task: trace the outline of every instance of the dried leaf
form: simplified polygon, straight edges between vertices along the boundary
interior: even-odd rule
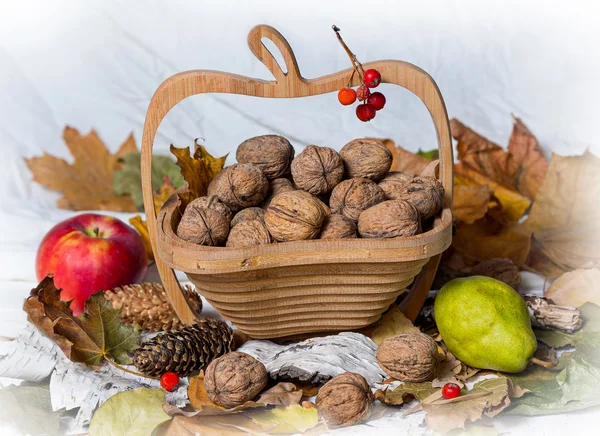
[[[118,393],[110,398],[96,410],[92,418],[89,429],[89,436],[120,435],[144,436],[151,434],[156,427],[170,418],[163,410],[162,405],[166,403],[165,392],[160,389],[138,388],[133,390]]]
[[[569,306],[578,307],[590,302],[600,307],[600,269],[589,269],[587,270],[577,270],[563,274],[547,289],[544,296],[552,300],[556,304],[563,306]]]
[[[165,202],[174,194],[179,186],[176,186],[168,176],[164,176],[162,185],[153,194],[155,213],[159,212]]]
[[[402,333],[412,332],[414,331],[419,332],[419,329],[412,324],[399,309],[398,306],[394,305],[386,312],[376,326],[371,335],[371,337],[375,343],[379,345],[386,339]]]
[[[209,180],[212,180],[217,173],[224,167],[228,154],[218,158],[213,157],[206,149],[203,145],[198,143],[198,138],[196,138],[194,142],[194,159],[199,160],[203,160],[206,164],[208,170],[208,174]]]
[[[410,175],[419,175],[426,166],[431,163],[431,160],[422,156],[408,151],[399,146],[395,145],[394,141],[387,139],[380,139],[392,153],[393,159],[391,170],[404,172]]]
[[[434,393],[439,391],[439,389],[432,386],[432,382],[425,382],[421,383],[403,383],[394,389],[378,390],[375,393],[375,398],[385,404],[392,405],[401,405],[415,398],[420,401],[422,401],[429,397]]]
[[[520,266],[524,264],[528,257],[531,245],[531,239],[530,235],[526,233],[522,233],[520,228],[502,228],[498,229],[494,228],[494,223],[487,219],[483,218],[471,224],[459,223],[457,227],[456,234],[453,239],[452,246],[455,250],[463,254],[465,258],[471,261],[476,262],[494,258],[509,258],[515,265]]]
[[[318,423],[318,413],[316,408],[305,408],[300,405],[294,405],[287,407],[277,407],[273,409],[262,411],[258,413],[252,414],[251,419],[263,430],[271,434],[286,434],[303,433],[308,430],[314,428]]]
[[[50,392],[47,386],[17,386],[11,385],[0,389],[0,423],[4,434],[30,434],[34,435],[49,434],[58,434],[61,414],[60,412],[53,412],[51,401]]]
[[[487,212],[493,192],[489,185],[472,185],[454,184],[453,209],[453,215],[460,221],[470,224],[485,216]]]
[[[127,212],[134,212],[138,209],[129,195],[121,196],[115,194],[112,188],[113,174],[119,165],[119,158],[136,151],[135,139],[130,135],[115,154],[111,154],[94,130],[83,137],[75,128],[66,127],[63,133],[63,137],[67,146],[74,158],[74,162],[70,164],[63,159],[45,153],[40,157],[25,159],[26,164],[32,173],[34,181],[52,190],[61,192],[63,196],[56,202],[59,208],[74,210],[107,210]]]
[[[149,261],[154,260],[154,256],[150,239],[147,223],[139,214],[129,219],[129,223],[133,226],[140,236]]]
[[[98,366],[106,359],[111,358],[118,363],[125,364],[131,361],[128,353],[132,351],[137,347],[139,340],[139,329],[121,324],[119,311],[113,309],[100,293],[93,294],[85,304],[83,315],[74,317],[68,302],[60,301],[60,290],[56,289],[52,277],[48,275],[32,292],[32,296],[26,301],[24,309],[30,316],[30,321],[47,333],[48,319],[52,322],[53,334],[50,339],[55,339],[70,360],[92,366]],[[32,311],[32,306],[39,310],[39,306],[30,300],[37,300],[43,305],[44,317],[39,313]]]
[[[285,382],[281,382],[261,394],[256,403],[267,405],[283,406],[285,407],[300,403],[303,395],[303,390],[298,390],[293,383]]]
[[[141,174],[141,153],[136,151],[119,158],[122,166],[114,172],[112,183],[114,193],[118,195],[130,195],[138,209],[143,209],[143,200]],[[183,179],[179,168],[168,156],[152,155],[151,178],[152,191],[157,191],[164,182],[164,178],[167,177],[175,188],[180,187],[183,183]]]
[[[553,274],[578,269],[600,268],[600,209],[594,199],[600,198],[600,159],[587,150],[583,155],[565,157],[553,155],[547,174],[524,227],[528,231],[532,231],[534,240],[532,258],[529,264],[537,270],[547,274]]]

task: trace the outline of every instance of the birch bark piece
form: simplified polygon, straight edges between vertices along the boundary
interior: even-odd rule
[[[335,335],[309,339],[295,344],[287,345],[279,345],[270,341],[258,340],[250,340],[237,350],[251,355],[264,364],[270,377],[276,380],[294,380],[316,384],[323,384],[331,378],[344,372],[354,372],[363,375],[370,385],[380,382],[388,378],[378,365],[376,358],[377,345],[370,338],[358,333],[345,332]]]
[[[551,303],[545,298],[533,296],[524,296],[529,311],[533,327],[548,330],[556,330],[568,333],[573,333],[581,328],[583,324],[583,320],[579,308],[559,306]]]

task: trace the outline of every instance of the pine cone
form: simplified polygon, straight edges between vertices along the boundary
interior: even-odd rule
[[[123,324],[138,324],[144,330],[153,332],[178,329],[184,326],[180,321],[169,301],[166,292],[160,283],[143,283],[119,287],[104,292],[105,298],[112,303],[113,309],[121,310],[121,320]],[[202,301],[199,295],[188,286],[183,288],[183,293],[194,313],[198,316],[202,309]]]
[[[141,344],[134,354],[133,363],[140,372],[153,376],[159,376],[168,371],[176,372],[180,376],[186,376],[192,373],[205,369],[211,361],[231,351],[233,343],[233,330],[223,321],[205,318],[198,320],[197,324],[177,330],[160,333],[151,339]]]

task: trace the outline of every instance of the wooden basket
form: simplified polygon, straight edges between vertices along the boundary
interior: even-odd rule
[[[377,69],[381,74],[383,83],[392,83],[406,88],[421,99],[431,114],[436,129],[439,151],[439,177],[445,188],[444,208],[433,229],[417,236],[392,239],[359,239],[299,241],[244,248],[229,248],[200,246],[180,239],[174,232],[180,218],[175,195],[166,203],[156,218],[151,183],[151,161],[152,147],[159,124],[170,109],[187,97],[203,93],[227,93],[272,98],[294,98],[335,92],[347,85],[352,69],[315,79],[306,79],[301,76],[295,57],[288,43],[279,32],[270,26],[260,25],[250,31],[248,39],[250,51],[269,68],[276,81],[267,81],[221,72],[206,70],[193,70],[174,75],[163,82],[152,97],[146,117],[142,142],[142,171],[143,195],[149,231],[158,269],[169,297],[178,315],[184,323],[194,323],[194,317],[181,291],[173,270],[184,271],[197,289],[223,317],[229,320],[242,331],[255,338],[274,338],[318,332],[352,330],[364,327],[378,320],[381,315],[414,280],[412,288],[401,304],[401,311],[413,321],[422,307],[436,271],[441,254],[451,243],[453,175],[453,159],[448,117],[440,91],[432,78],[420,68],[405,62],[390,60],[371,62],[363,66]],[[286,74],[260,39],[268,38],[279,48],[286,64]],[[353,85],[359,85],[355,76]]]

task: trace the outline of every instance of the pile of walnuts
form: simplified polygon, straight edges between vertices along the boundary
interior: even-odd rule
[[[338,152],[328,147],[309,145],[296,158],[294,149],[288,140],[278,135],[265,135],[245,140],[237,149],[236,157],[238,162],[221,170],[209,184],[207,196],[196,199],[187,206],[177,228],[177,235],[184,240],[207,246],[246,247],[281,242],[315,239],[374,238],[391,238],[416,235],[422,231],[423,224],[437,215],[443,207],[444,188],[434,177],[414,177],[391,170],[392,154],[379,140],[363,138],[351,141]]]

